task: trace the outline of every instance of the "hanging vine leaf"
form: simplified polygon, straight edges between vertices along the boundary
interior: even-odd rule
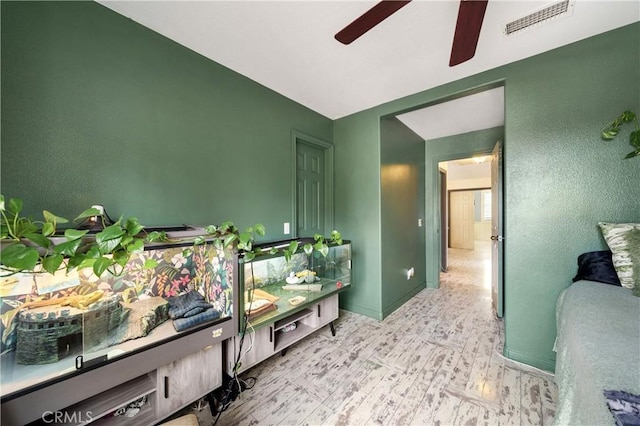
[[[620,126],[626,123],[635,123],[635,130],[630,133],[629,138],[629,144],[636,149],[625,156],[625,160],[633,157],[640,156],[640,126],[635,112],[631,110],[626,110],[622,114],[607,125],[603,130],[600,137],[604,140],[612,140],[620,133]]]
[[[113,263],[112,259],[106,258],[107,257],[102,257],[100,258],[95,260],[95,261],[93,265],[93,271],[96,276],[100,277]]]
[[[303,249],[306,255],[308,256],[312,254],[314,248],[310,243],[306,243],[303,247]]]
[[[33,270],[36,266],[40,258],[37,250],[31,247],[28,247],[21,243],[17,243],[9,246],[2,250],[2,264],[10,268],[20,271],[27,270],[25,271]]]
[[[42,265],[45,270],[51,274],[54,274],[59,268],[63,261],[63,256],[59,254],[54,255],[43,258]]]

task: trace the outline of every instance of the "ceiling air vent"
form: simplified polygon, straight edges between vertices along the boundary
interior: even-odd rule
[[[541,23],[563,15],[568,15],[573,6],[573,0],[564,0],[549,5],[543,8],[529,14],[523,17],[506,24],[503,31],[505,35],[510,35],[517,32],[531,27]]]

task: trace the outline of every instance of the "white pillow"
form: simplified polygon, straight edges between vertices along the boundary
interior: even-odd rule
[[[628,288],[635,288],[634,294],[640,291],[640,223],[623,223],[617,224],[601,222],[599,224],[604,238],[612,253],[612,260],[616,271],[622,286]]]

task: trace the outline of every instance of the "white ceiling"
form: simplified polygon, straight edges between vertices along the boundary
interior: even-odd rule
[[[640,20],[640,4],[637,0],[617,1],[576,0],[571,16],[556,19],[529,30],[507,37],[502,35],[501,28],[506,22],[519,18],[550,3],[549,1],[489,0],[475,58],[451,69],[448,64],[459,1],[447,0],[438,1],[414,0],[350,45],[342,45],[333,38],[334,34],[375,4],[375,1],[267,1],[199,1],[178,0],[168,1],[120,1],[98,0],[101,4],[331,119],[335,119],[486,70],[565,45]]]
[[[491,177],[491,163],[486,157],[484,162],[478,163],[473,162],[472,160],[468,161],[466,159],[447,162],[447,180],[454,180],[477,179],[486,179]]]
[[[395,116],[424,140],[434,139],[452,135],[491,128],[504,125],[504,87],[493,89],[435,105]]]

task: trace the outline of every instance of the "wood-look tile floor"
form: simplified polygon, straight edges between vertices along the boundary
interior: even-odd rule
[[[552,375],[507,360],[501,354],[503,334],[502,323],[492,314],[490,286],[490,250],[488,245],[480,244],[473,250],[450,250],[449,271],[442,274],[440,289],[425,289],[384,320],[377,321],[355,313],[341,311],[334,338],[326,327],[291,347],[285,356],[276,355],[243,374],[241,378],[254,377],[258,380],[254,387],[242,393],[222,415],[216,424],[223,425],[546,425],[553,422],[558,393]],[[201,426],[211,426],[214,422],[208,408],[197,413]]]

